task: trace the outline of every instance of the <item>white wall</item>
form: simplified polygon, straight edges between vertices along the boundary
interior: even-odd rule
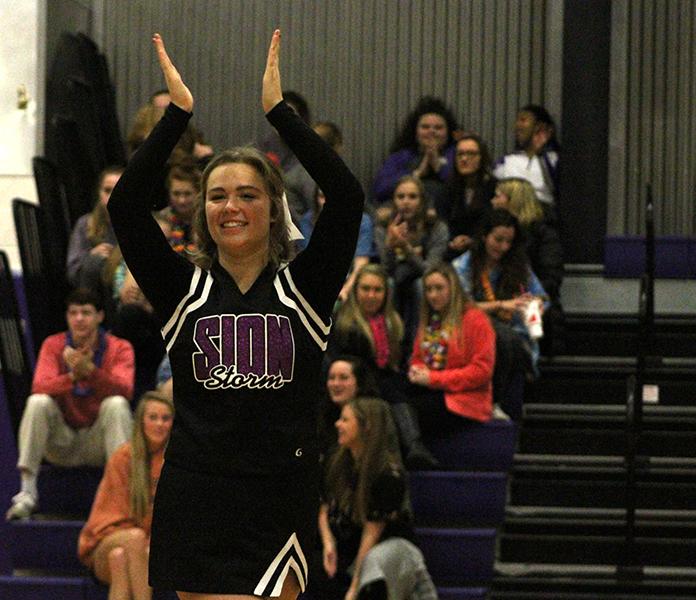
[[[8,253],[13,270],[20,270],[20,266],[11,211],[11,201],[14,196],[36,201],[36,194],[31,167],[31,157],[41,153],[42,143],[42,123],[45,55],[44,44],[39,42],[45,37],[44,22],[45,0],[3,0],[0,4],[0,21],[8,35],[0,36],[0,133],[0,225],[0,249]],[[25,85],[31,100],[26,110],[17,108],[17,89],[20,84]]]

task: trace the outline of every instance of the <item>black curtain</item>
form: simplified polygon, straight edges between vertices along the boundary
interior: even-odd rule
[[[95,186],[99,172],[107,166],[125,163],[125,152],[116,114],[114,89],[109,76],[106,60],[92,40],[83,34],[62,33],[58,42],[48,74],[46,86],[45,155],[58,169],[67,194],[71,223],[90,210],[95,199]]]

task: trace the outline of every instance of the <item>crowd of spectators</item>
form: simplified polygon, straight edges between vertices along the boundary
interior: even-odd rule
[[[562,345],[563,315],[560,298],[564,264],[557,222],[559,148],[552,118],[542,106],[521,107],[514,128],[516,150],[494,163],[491,150],[478,133],[462,131],[451,109],[438,98],[424,97],[407,116],[375,178],[350,273],[337,301],[326,361],[326,397],[316,416],[326,484],[318,527],[321,541],[321,597],[380,597],[382,583],[403,588],[403,597],[431,598],[432,586],[419,551],[411,542],[409,508],[404,469],[435,469],[439,464],[428,448],[428,438],[493,418],[496,405],[514,419],[521,417],[521,386],[537,377],[539,353],[556,351]],[[60,465],[107,465],[89,520],[80,537],[80,558],[103,581],[140,599],[149,593],[132,576],[145,570],[150,506],[173,413],[170,376],[156,377],[168,364],[154,311],[123,262],[105,206],[124,168],[106,168],[99,178],[93,210],[77,221],[70,240],[66,269],[69,282],[78,289],[67,300],[68,330],[44,341],[20,431],[21,487],[6,518],[28,518],[39,504],[36,480],[42,458]],[[199,203],[201,169],[214,153],[199,131],[190,126],[173,154],[161,181],[153,183],[153,207],[167,242],[184,258],[196,262],[201,244],[192,231]],[[257,144],[284,172],[292,219],[306,237],[295,248],[301,253],[323,206],[323,193],[273,130]],[[157,91],[138,112],[128,137],[129,153],[135,152],[159,119],[170,98]],[[344,144],[340,126],[327,120],[313,123],[315,131],[340,153]],[[525,318],[534,302],[543,315],[545,338],[530,334]],[[298,92],[286,92],[286,102],[310,124],[309,106]],[[404,574],[385,568],[393,551],[409,560]],[[137,406],[133,436],[130,400],[160,384],[160,392],[147,392]]]

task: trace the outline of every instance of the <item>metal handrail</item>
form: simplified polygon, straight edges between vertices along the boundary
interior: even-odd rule
[[[636,474],[641,458],[638,454],[638,450],[643,421],[643,392],[648,358],[654,346],[655,334],[655,252],[654,205],[651,186],[648,184],[645,220],[646,232],[646,264],[645,272],[641,278],[638,317],[639,322],[636,367],[635,375],[629,377],[627,383],[626,418],[626,450],[625,455],[626,477],[626,513],[625,540],[623,562],[618,568],[619,575],[625,578],[638,579],[643,576],[643,567],[640,563],[635,542],[636,492]]]

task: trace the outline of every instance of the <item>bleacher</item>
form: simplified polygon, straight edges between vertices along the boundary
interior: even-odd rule
[[[469,428],[433,442],[432,449],[445,470],[434,472],[415,472],[411,474],[410,489],[416,522],[416,536],[441,597],[450,600],[483,600],[487,596],[493,575],[497,530],[504,516],[508,470],[512,463],[517,429],[509,419],[497,418],[485,424],[472,424]],[[100,600],[106,598],[108,588],[97,583],[76,558],[77,538],[88,513],[101,476],[101,468],[61,468],[44,464],[38,480],[40,500],[39,511],[31,520],[0,523],[0,599],[17,600]],[[3,330],[14,335],[4,335],[1,342],[4,386],[0,390],[0,426],[2,430],[0,473],[2,508],[4,512],[17,485],[15,432],[28,389],[30,368],[24,348],[32,345],[19,313],[24,313],[16,299],[11,274],[5,266],[0,289],[7,312],[1,315]],[[10,371],[13,364],[19,372]]]
[[[687,299],[682,312],[657,315],[654,351],[666,357],[649,362],[645,382],[659,386],[659,403],[646,405],[638,455],[645,457],[637,467],[634,561],[645,568],[618,567],[626,562],[625,530],[626,512],[626,379],[635,372],[638,322],[630,312],[578,312],[570,305],[567,326],[567,354],[540,361],[542,375],[528,398],[519,436],[511,422],[501,418],[431,443],[445,471],[411,473],[410,490],[416,521],[416,535],[442,599],[602,599],[693,598],[696,587],[696,520],[696,413],[692,394],[696,362],[688,356],[696,341],[696,322]],[[106,599],[106,587],[97,583],[76,560],[76,542],[101,474],[99,469],[63,469],[45,465],[39,478],[41,506],[33,520],[0,525],[0,599]],[[2,508],[18,485],[11,406],[18,402],[4,394],[0,400]],[[26,353],[13,357],[7,351],[18,350],[17,340],[3,335],[3,376],[13,393],[22,393],[21,379],[9,367],[27,361]],[[19,316],[11,312],[1,315],[4,331],[23,337]],[[5,271],[4,295],[12,280]],[[24,335],[25,346],[32,342]]]
[[[487,595],[493,575],[496,534],[504,515],[507,481],[506,467],[511,463],[516,428],[509,420],[499,419],[449,439],[435,449],[438,458],[452,470],[412,473],[410,489],[417,526],[416,536],[442,600],[483,600]],[[67,469],[44,465],[39,478],[41,509],[32,519],[4,524],[3,538],[7,572],[0,575],[0,598],[19,600],[41,599],[82,600],[106,599],[106,587],[96,583],[76,558],[77,539],[101,476],[101,470],[93,468]],[[14,468],[12,461],[3,461],[3,481],[12,481]],[[0,408],[4,422],[9,422],[3,397]],[[449,451],[458,446],[457,453]]]
[[[658,281],[655,338],[646,361],[645,384],[657,386],[657,402],[653,403],[655,388],[646,389],[642,428],[638,439],[634,490],[627,489],[627,380],[636,372],[639,343],[638,298],[636,281],[604,281],[599,272],[583,270],[570,275],[569,289],[594,289],[596,312],[589,312],[586,306],[570,307],[566,331],[567,355],[541,360],[541,378],[527,402],[510,479],[509,497],[504,524],[500,532],[496,573],[490,596],[492,600],[552,599],[580,600],[669,598],[673,600],[696,597],[696,525],[696,409],[693,383],[696,379],[696,361],[692,357],[696,341],[696,324],[691,289],[695,282]],[[627,547],[627,506],[635,502],[635,528],[630,538],[635,542]]]
[[[444,471],[410,473],[410,492],[416,520],[416,536],[442,600],[546,600],[631,600],[696,598],[696,405],[694,401],[696,322],[692,281],[664,282],[658,292],[657,336],[645,380],[659,389],[659,402],[646,405],[639,442],[634,491],[627,491],[626,432],[627,379],[635,372],[638,343],[637,281],[605,280],[603,266],[572,270],[562,292],[567,311],[565,354],[540,361],[541,378],[530,391],[520,429],[504,418],[434,441],[432,449]],[[26,301],[10,300],[14,282],[4,262],[2,267],[0,337],[3,383],[0,387],[0,508],[3,513],[17,487],[15,435],[31,372],[31,359],[45,335],[63,328],[62,301],[67,286],[62,272],[69,225],[92,204],[86,194],[100,167],[124,158],[104,147],[87,173],[75,171],[78,138],[73,121],[54,109],[53,130],[54,164],[41,158],[34,161],[40,206],[16,200],[13,207],[22,258]],[[108,589],[94,580],[76,559],[77,538],[91,505],[102,471],[94,468],[63,469],[45,465],[39,477],[40,510],[30,521],[0,522],[0,600],[104,600]],[[626,545],[627,495],[637,508],[633,545]],[[614,251],[609,269],[626,269],[628,260]],[[689,245],[689,270],[679,276],[693,276],[696,251]],[[101,123],[117,139],[118,128]],[[155,593],[155,598],[174,598],[172,594]],[[63,146],[71,152],[54,152]],[[63,39],[63,43],[87,42]]]

